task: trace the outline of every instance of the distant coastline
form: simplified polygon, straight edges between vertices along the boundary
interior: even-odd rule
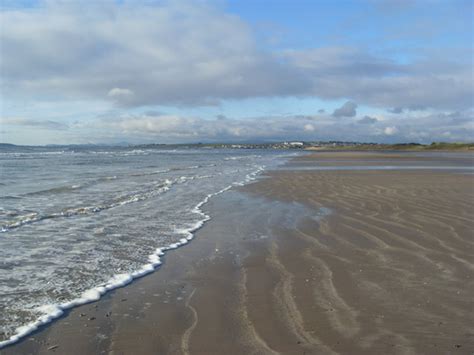
[[[171,144],[160,144],[156,143],[148,144],[129,144],[125,143],[115,144],[85,144],[55,145],[34,146],[24,145],[18,145],[7,143],[0,143],[0,150],[31,149],[49,149],[53,148],[73,150],[75,149],[96,148],[114,147],[126,149],[128,148],[137,149],[238,149],[292,149],[316,151],[341,151],[345,150],[358,151],[443,151],[474,151],[474,142],[434,142],[430,144],[412,143],[396,143],[392,144],[359,142],[333,141],[286,141],[282,142],[241,143],[193,143]]]

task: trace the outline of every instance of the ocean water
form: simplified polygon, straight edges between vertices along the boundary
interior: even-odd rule
[[[65,309],[98,299],[107,291],[126,284],[134,279],[152,271],[161,264],[160,257],[168,250],[179,247],[192,239],[194,231],[212,217],[205,214],[200,207],[216,194],[222,193],[234,186],[250,182],[266,167],[272,167],[284,161],[288,152],[247,150],[183,149],[179,150],[119,148],[63,149],[57,148],[9,149],[0,150],[0,348],[15,341],[62,314]]]

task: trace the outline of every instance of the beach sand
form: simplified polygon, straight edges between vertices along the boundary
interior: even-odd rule
[[[284,170],[271,172],[257,182],[216,197],[202,208],[213,217],[197,234],[190,244],[166,255],[164,264],[158,271],[127,286],[107,294],[98,302],[73,309],[64,317],[19,343],[0,352],[6,354],[325,354],[474,354],[474,174],[458,170],[311,170],[314,166],[422,165],[453,166],[472,165],[472,158],[416,158],[411,155],[373,153],[317,153],[295,159]]]

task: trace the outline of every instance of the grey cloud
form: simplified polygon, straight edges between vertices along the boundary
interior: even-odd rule
[[[469,110],[465,111],[459,111],[448,113],[436,113],[425,116],[429,118],[435,123],[445,126],[456,127],[469,127],[474,128],[474,110]],[[474,136],[471,136],[472,140],[474,140]]]
[[[144,114],[148,116],[156,116],[163,115],[164,113],[160,111],[154,110],[146,110]]]
[[[391,60],[369,55],[359,49],[344,47],[320,48],[311,50],[289,51],[285,52],[285,58],[312,79],[312,94],[325,99],[338,99],[342,97],[346,97],[361,103],[382,107],[428,107],[442,109],[466,109],[472,107],[472,98],[474,94],[474,85],[471,79],[474,74],[473,69],[469,61],[462,59],[470,56],[459,56],[460,59],[446,58],[447,53],[439,53],[435,56],[430,52],[420,52],[418,61],[408,64],[399,64]]]
[[[386,110],[388,111],[388,112],[396,114],[400,114],[403,113],[403,108],[401,107],[395,107],[391,109]]]
[[[334,111],[332,115],[335,117],[353,117],[357,114],[356,113],[357,104],[351,101],[348,101],[345,103],[339,108]]]
[[[418,105],[414,104],[416,105],[411,105],[406,108],[410,111],[423,111],[427,109],[427,107],[422,105]]]
[[[318,113],[322,114],[326,112],[325,109],[320,109],[319,108]]]
[[[463,125],[467,124],[474,125],[474,114],[468,115],[466,115],[461,112],[452,112],[454,113],[444,114],[439,114],[444,118],[445,122],[453,125]],[[474,141],[474,136],[473,139]]]
[[[364,116],[364,117],[358,120],[357,123],[362,124],[372,124],[377,122],[379,121],[375,118],[368,116]]]
[[[156,4],[152,6],[105,3],[88,3],[87,9],[72,3],[64,3],[60,6],[54,3],[49,3],[39,9],[21,12],[5,11],[1,13],[3,25],[0,34],[3,56],[0,68],[10,92],[68,97],[82,97],[109,100],[119,105],[132,106],[151,104],[217,105],[221,99],[276,95],[281,96],[306,93],[311,85],[297,69],[282,64],[274,57],[259,50],[248,25],[235,16],[227,14],[203,2],[191,2],[181,1]]]
[[[107,100],[121,106],[160,105],[217,105],[224,99],[236,99],[253,97],[310,96],[326,99],[348,98],[360,103],[382,107],[410,107],[419,106],[451,110],[463,110],[471,107],[474,90],[472,81],[473,71],[471,61],[453,60],[450,53],[419,53],[417,62],[402,65],[393,60],[350,47],[335,47],[285,51],[280,53],[262,51],[249,26],[239,18],[205,2],[161,2],[150,5],[109,2],[88,3],[86,7],[70,2],[49,2],[35,9],[0,12],[2,53],[0,68],[4,90],[10,97],[31,98],[47,97],[62,100],[82,98],[97,100]]]
[[[0,124],[17,126],[21,126],[41,128],[53,130],[63,130],[68,128],[68,125],[63,123],[50,120],[36,120],[27,118],[19,117],[2,117],[0,120]]]
[[[379,77],[382,75],[402,73],[408,71],[405,67],[400,65],[389,59],[375,57],[358,49],[347,47],[327,47],[305,50],[288,50],[283,55],[297,67],[304,70],[308,73],[323,75],[322,79],[330,77],[358,76]]]
[[[404,112],[405,111],[423,111],[427,109],[427,107],[422,105],[418,105],[414,104],[406,107],[396,107],[387,110],[388,112],[396,114],[400,114]]]

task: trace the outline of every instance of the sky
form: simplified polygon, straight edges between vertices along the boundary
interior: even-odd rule
[[[291,140],[320,141],[337,140],[387,143],[449,141],[474,142],[474,0],[212,0],[206,1],[50,0],[0,0],[0,142],[30,145],[55,144],[237,142],[257,142]]]

